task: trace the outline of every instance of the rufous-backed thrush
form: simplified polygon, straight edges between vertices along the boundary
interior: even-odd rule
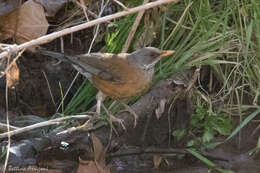
[[[161,50],[157,48],[151,47],[146,47],[141,49],[137,50],[130,54],[126,53],[115,54],[107,53],[94,53],[78,55],[72,55],[72,56],[50,51],[40,50],[40,53],[45,55],[59,59],[59,60],[68,62],[72,64],[74,68],[91,81],[95,87],[99,89],[103,94],[117,100],[131,97],[139,94],[148,89],[152,81],[154,70],[155,65],[161,58],[172,54],[175,51],[169,50]],[[100,113],[100,108],[103,97],[97,96],[97,112]]]

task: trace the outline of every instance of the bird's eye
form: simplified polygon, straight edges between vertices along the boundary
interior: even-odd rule
[[[156,58],[158,55],[157,53],[151,52],[150,55],[150,57]]]

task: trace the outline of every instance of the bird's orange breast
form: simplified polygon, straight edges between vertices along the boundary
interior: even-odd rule
[[[147,71],[145,71],[136,67],[134,67],[123,61],[120,61],[110,67],[109,67],[112,72],[112,73],[117,74],[121,80],[121,82],[113,82],[108,80],[104,80],[97,76],[93,75],[92,77],[92,81],[95,86],[106,95],[114,99],[120,99],[127,98],[138,95],[139,94],[145,90],[148,89],[151,83],[152,79],[152,74]]]

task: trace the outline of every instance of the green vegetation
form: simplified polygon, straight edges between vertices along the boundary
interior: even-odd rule
[[[190,147],[193,146],[198,147],[199,145],[202,149],[201,145],[205,148],[211,147],[213,145],[211,145],[217,134],[228,136],[231,132],[232,126],[232,121],[231,116],[223,112],[219,111],[213,112],[215,111],[209,110],[208,110],[206,105],[204,105],[198,101],[197,102],[195,110],[193,117],[192,115],[191,125],[190,127],[193,134],[196,134],[196,138],[189,141],[190,142],[186,145]]]
[[[213,88],[213,90],[208,90],[211,86],[203,86],[199,81],[196,90],[194,105],[194,112],[190,122],[190,126],[186,129],[177,129],[171,134],[179,140],[188,135],[186,146],[193,149],[186,150],[209,166],[215,169],[219,172],[229,172],[218,168],[217,169],[215,164],[204,157],[197,151],[204,151],[229,140],[235,135],[254,118],[259,114],[260,110],[260,40],[260,1],[256,0],[188,0],[173,4],[146,11],[146,12],[138,28],[129,50],[131,53],[136,47],[145,46],[152,46],[167,49],[175,50],[174,54],[163,60],[156,66],[155,83],[159,80],[164,79],[177,72],[180,73],[187,69],[209,67],[212,74],[213,85],[218,86]],[[105,52],[120,53],[137,15],[134,14],[112,21],[116,25],[107,29],[105,39],[106,43]],[[85,81],[74,96],[68,105],[66,105],[64,113],[67,114],[80,113],[85,111],[95,104],[95,97],[97,90],[87,81]],[[109,110],[113,113],[118,112],[123,106],[117,103]],[[142,3],[139,1],[126,1],[129,6],[135,6]],[[216,137],[221,135],[226,136],[226,140],[217,143]],[[240,125],[234,126],[233,119],[239,117]],[[105,104],[108,107],[112,104],[112,100],[106,100]],[[128,101],[133,104],[137,98]],[[259,147],[254,150],[259,151]]]
[[[117,26],[116,30],[111,33],[108,31],[107,30],[106,41],[106,51],[104,52],[113,53],[120,53],[126,40],[137,15],[135,14],[127,16],[126,17],[118,21],[115,21],[116,26]],[[139,30],[140,31],[141,31],[140,27]]]
[[[189,152],[194,156],[200,160],[204,163],[209,167],[216,170],[217,171],[221,173],[234,173],[234,172],[230,170],[226,170],[219,168],[218,168],[216,164],[209,160],[205,157],[200,154],[194,150],[192,149],[187,149],[188,153]]]
[[[195,111],[191,123],[191,130],[201,135],[197,138],[192,140],[186,145],[191,146],[197,146],[200,144],[207,148],[217,135],[228,135],[227,140],[234,136],[258,114],[260,110],[259,102],[260,88],[260,1],[256,0],[203,0],[197,1],[187,0],[162,8],[154,9],[147,11],[139,27],[131,46],[132,51],[139,40],[145,32],[151,30],[152,41],[142,40],[145,46],[150,45],[164,49],[170,49],[175,50],[175,54],[163,60],[157,65],[155,78],[155,82],[168,77],[174,73],[193,68],[209,67],[213,75],[213,83],[219,86],[210,93],[199,84],[197,88],[202,94],[197,96],[197,100],[195,103]],[[135,15],[130,15],[115,21],[116,28],[113,32],[108,31],[106,37],[106,51],[115,53],[120,52],[135,19]],[[71,102],[66,108],[66,113],[77,113],[85,110],[92,104],[96,90],[91,87],[89,83],[85,82],[74,97]],[[231,133],[233,115],[238,115],[242,125],[239,126]],[[183,131],[177,131],[172,134],[180,138],[187,132]],[[156,17],[152,15],[157,10]],[[151,39],[150,36],[145,39]],[[203,94],[207,99],[202,97]],[[130,3],[133,1],[126,1]]]
[[[190,122],[189,129],[178,129],[174,131],[173,131],[172,135],[176,137],[178,141],[182,139],[189,134],[192,134],[188,137],[189,139],[186,145],[188,147],[194,147],[198,149],[202,150],[214,147],[218,144],[220,144],[215,141],[215,137],[218,135],[222,135],[227,136],[231,134],[232,126],[232,117],[226,113],[219,110],[214,111],[210,109],[210,107],[200,100],[200,97],[197,97],[196,106]]]

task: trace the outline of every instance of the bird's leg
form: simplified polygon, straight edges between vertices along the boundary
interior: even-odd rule
[[[113,122],[117,122],[122,125],[123,129],[125,129],[125,127],[123,123],[123,120],[120,119],[115,117],[111,112],[110,114],[110,111],[104,106],[103,102],[106,96],[107,95],[103,94],[100,90],[96,96],[97,102],[97,106],[96,111],[97,115],[100,115],[101,111],[101,107],[103,108],[112,121]]]
[[[96,106],[96,112],[92,118],[84,123],[84,124],[75,128],[79,129],[86,129],[91,123],[89,122],[91,122],[100,115],[101,111],[101,107],[106,96],[100,91],[99,91],[96,96],[97,103]]]
[[[115,117],[104,105],[103,103],[102,106],[102,107],[110,118],[112,122],[119,122],[117,123],[121,124],[122,127],[125,131],[126,129],[123,123],[123,120]]]
[[[127,111],[128,112],[134,116],[134,127],[136,127],[137,123],[138,116],[132,108],[123,102],[118,101],[125,107],[125,110],[119,111],[122,112]]]
[[[96,110],[97,115],[100,115],[101,111],[101,107],[103,103],[103,101],[104,101],[106,96],[100,91],[99,91],[96,96],[97,103]]]
[[[101,112],[101,108],[103,108],[106,113],[109,117],[110,119],[110,124],[112,124],[111,122],[117,122],[121,125],[124,130],[126,129],[123,123],[123,120],[115,117],[105,106],[103,103],[104,99],[105,99],[106,95],[105,95],[100,91],[99,91],[96,96],[97,103],[96,108],[96,114],[91,118],[92,119],[86,122],[82,125],[77,127],[77,129],[83,129],[89,126],[90,122],[102,114],[100,114]]]

